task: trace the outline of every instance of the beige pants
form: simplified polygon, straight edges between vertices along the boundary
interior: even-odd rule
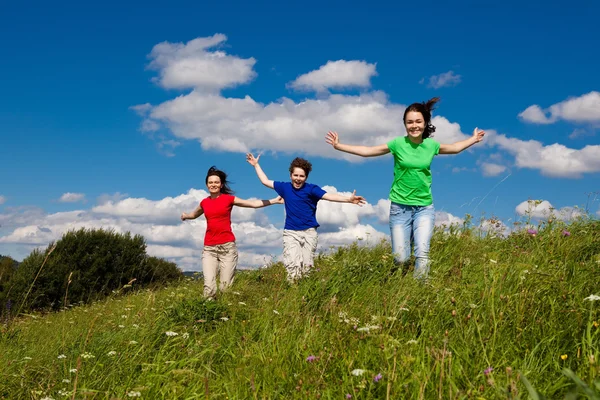
[[[284,229],[283,236],[283,262],[287,272],[287,278],[289,282],[294,282],[300,279],[305,275],[309,273],[314,263],[314,257],[317,247],[317,232],[315,228],[311,228],[303,231],[289,230]]]
[[[204,246],[202,257],[202,266],[204,278],[204,296],[208,298],[214,298],[216,294],[216,282],[217,272],[220,272],[220,282],[219,289],[222,291],[228,287],[233,283],[236,268],[238,260],[238,252],[235,242],[229,242],[221,245],[209,246]]]

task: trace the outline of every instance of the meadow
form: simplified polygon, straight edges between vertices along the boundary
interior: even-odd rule
[[[279,262],[257,270],[238,273],[234,286],[215,301],[202,300],[202,279],[189,279],[159,290],[124,287],[106,299],[87,305],[73,304],[51,313],[30,313],[4,322],[0,332],[0,399],[320,399],[600,399],[600,286],[600,222],[584,218],[568,223],[547,221],[536,227],[518,229],[506,238],[469,225],[437,230],[432,240],[432,271],[427,284],[414,281],[409,265],[399,268],[393,264],[389,243],[371,243],[365,237],[350,246],[332,249],[318,256],[313,274],[293,287],[286,282],[284,268]]]

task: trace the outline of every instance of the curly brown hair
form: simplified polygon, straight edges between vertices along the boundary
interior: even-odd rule
[[[309,174],[312,170],[312,165],[308,160],[298,157],[296,157],[291,163],[289,169],[290,174],[292,174],[295,168],[299,168],[303,170],[305,172],[307,179]]]

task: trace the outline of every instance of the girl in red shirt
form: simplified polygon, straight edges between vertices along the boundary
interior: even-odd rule
[[[204,214],[207,221],[207,226],[202,257],[202,265],[204,280],[204,296],[208,298],[214,298],[216,294],[216,281],[217,271],[220,271],[220,290],[222,291],[233,283],[238,257],[238,253],[233,232],[231,228],[231,213],[233,206],[252,208],[260,208],[275,204],[283,204],[283,200],[280,196],[270,200],[245,200],[234,196],[227,180],[227,174],[213,166],[208,171],[205,182],[210,195],[201,201],[193,213],[181,213],[181,220],[194,219]]]

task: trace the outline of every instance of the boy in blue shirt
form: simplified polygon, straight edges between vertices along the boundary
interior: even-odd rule
[[[308,176],[312,169],[312,164],[307,160],[297,157],[291,163],[289,168],[290,174],[290,182],[270,181],[258,163],[260,155],[255,158],[252,154],[247,153],[247,162],[254,167],[258,177],[263,185],[276,191],[284,200],[286,215],[283,237],[283,260],[287,273],[288,282],[294,283],[308,273],[312,267],[317,245],[317,229],[319,225],[316,219],[317,204],[320,199],[336,202],[352,203],[359,205],[366,203],[365,199],[361,196],[356,196],[355,192],[349,197],[334,193],[327,193],[319,186],[306,182]]]

